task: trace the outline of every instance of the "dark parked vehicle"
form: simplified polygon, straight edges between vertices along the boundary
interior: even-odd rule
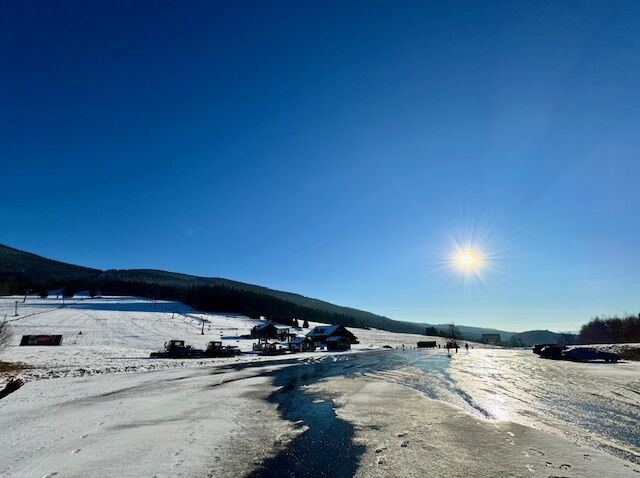
[[[567,348],[566,346],[552,345],[548,345],[543,347],[540,351],[539,355],[544,358],[550,359],[554,359],[558,360],[564,358],[562,354]]]
[[[532,348],[533,353],[539,355],[540,355],[541,351],[544,347],[553,346],[557,344],[535,344]]]
[[[220,358],[236,356],[241,354],[240,348],[233,346],[223,346],[221,341],[212,341],[209,342],[205,351],[204,352],[204,356],[210,358]]]
[[[164,344],[164,351],[158,352],[153,352],[150,354],[150,358],[171,358],[175,359],[182,358],[199,358],[203,356],[204,352],[203,350],[194,348],[189,345],[185,345],[185,340],[170,340]]]
[[[615,353],[605,352],[592,348],[573,348],[562,352],[563,359],[581,362],[601,360],[607,362],[611,362],[615,363],[619,360],[619,356]]]

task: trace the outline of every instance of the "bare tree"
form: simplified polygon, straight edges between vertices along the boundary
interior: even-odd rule
[[[8,345],[13,335],[8,323],[4,317],[0,322],[0,350],[5,349]]]

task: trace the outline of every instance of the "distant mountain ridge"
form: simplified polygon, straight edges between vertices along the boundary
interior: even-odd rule
[[[569,344],[576,343],[578,337],[577,334],[552,332],[548,330],[534,330],[517,333],[491,328],[476,327],[472,326],[456,325],[456,327],[466,339],[476,341],[482,341],[482,334],[499,334],[504,345],[525,346],[530,346],[541,343],[554,344]],[[450,324],[437,324],[435,325],[425,324],[445,333],[449,330]]]
[[[533,330],[515,334],[510,339],[511,343],[529,346],[535,344],[560,344],[562,345],[575,344],[579,343],[579,335],[570,333],[558,333],[547,330]]]
[[[456,325],[455,326],[463,335],[466,339],[479,341],[483,334],[499,334],[503,342],[509,341],[513,335],[517,333],[491,328],[487,328],[472,326]],[[445,333],[449,328],[451,324],[425,324],[425,326],[431,326]]]

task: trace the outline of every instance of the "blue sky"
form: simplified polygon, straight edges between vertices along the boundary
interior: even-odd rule
[[[0,159],[1,165],[0,242],[62,260],[103,268],[153,267],[201,275],[225,277],[293,291],[401,319],[435,323],[447,322],[521,330],[536,328],[571,331],[594,315],[640,311],[640,211],[638,193],[640,170],[640,2],[230,2],[109,2],[4,2],[0,7]],[[464,276],[443,266],[457,242],[469,240],[493,259],[480,278]]]

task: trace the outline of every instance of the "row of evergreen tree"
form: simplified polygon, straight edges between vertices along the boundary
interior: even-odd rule
[[[638,315],[629,315],[621,317],[614,316],[610,317],[596,317],[582,327],[580,331],[580,341],[583,343],[640,343],[640,314]]]
[[[425,330],[425,335],[430,336],[435,336],[442,337],[454,340],[464,340],[465,338],[459,329],[454,324],[450,324],[446,329],[439,329],[433,326],[427,326]]]

